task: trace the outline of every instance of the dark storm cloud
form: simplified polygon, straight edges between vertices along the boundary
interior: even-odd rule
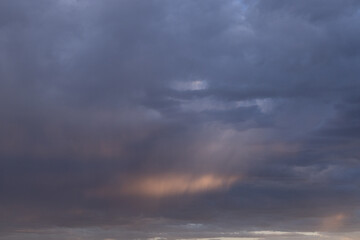
[[[298,231],[325,231],[356,230],[359,224],[359,113],[360,61],[359,3],[355,1],[324,0],[306,1],[219,1],[215,0],[193,1],[78,1],[74,0],[40,1],[4,1],[0,3],[0,190],[1,231],[21,240],[25,231],[57,231],[55,227],[84,228],[116,226],[124,230],[120,237],[129,239],[157,237],[160,232],[167,239],[234,236],[233,231],[267,230]],[[98,230],[90,233],[104,239],[113,237]],[[60,233],[58,239],[66,239],[69,233]],[[253,236],[249,233],[240,233],[236,236]]]

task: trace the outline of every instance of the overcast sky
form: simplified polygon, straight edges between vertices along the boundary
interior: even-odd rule
[[[25,0],[0,0],[0,240],[165,240],[188,239],[245,240],[357,240],[360,236],[360,196],[360,1],[355,0]]]

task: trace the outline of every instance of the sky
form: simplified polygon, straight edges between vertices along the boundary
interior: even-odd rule
[[[360,29],[360,1],[351,0],[33,0],[0,0],[0,240],[205,240],[360,240]]]

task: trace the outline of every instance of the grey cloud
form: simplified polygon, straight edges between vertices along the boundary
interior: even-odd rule
[[[220,232],[255,229],[291,231],[353,231],[358,226],[359,114],[359,31],[357,25],[359,18],[359,4],[355,1],[234,1],[73,1],[69,0],[28,2],[19,0],[0,2],[0,194],[0,210],[6,213],[0,227],[4,232],[11,233],[24,228],[75,227],[80,228],[114,226],[136,228],[129,236],[136,238],[155,237],[145,225],[134,223],[135,219],[164,219],[165,223],[195,223],[211,226]],[[95,189],[110,189],[136,178],[165,176],[174,176],[173,182],[187,185],[187,177],[210,176],[241,176],[241,180],[224,189],[192,194],[186,189],[179,195],[155,199],[118,195],[99,196],[90,194]],[[171,228],[157,228],[171,239],[196,236],[221,237],[213,232],[209,234],[181,235],[171,238]],[[195,80],[207,83],[199,88],[175,88],[176,82],[190,87]],[[217,177],[205,180],[220,186]]]

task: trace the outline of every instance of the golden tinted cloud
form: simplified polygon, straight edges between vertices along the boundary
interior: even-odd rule
[[[344,224],[345,220],[346,222],[347,217],[345,214],[341,213],[334,215],[324,218],[322,222],[321,229],[323,231],[336,231],[340,229]]]
[[[186,194],[194,194],[227,189],[241,178],[238,176],[225,176],[213,174],[192,175],[188,174],[163,174],[159,175],[141,176],[136,178],[122,179],[115,185],[107,186],[96,191],[96,195],[107,196],[136,196],[155,197],[153,198],[172,196]]]

